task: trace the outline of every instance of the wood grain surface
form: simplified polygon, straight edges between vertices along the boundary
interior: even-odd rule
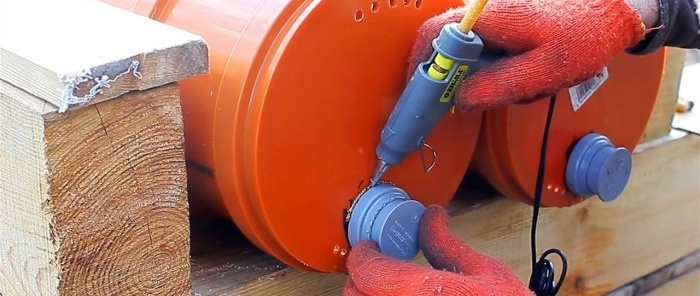
[[[177,85],[172,85],[126,95],[119,99],[97,104],[65,115],[52,114],[47,117],[46,129],[49,182],[53,198],[47,202],[47,208],[54,216],[53,237],[60,243],[57,258],[62,270],[59,288],[60,295],[183,295],[189,291],[189,227],[184,156],[184,141]]]
[[[700,248],[700,160],[700,137],[675,133],[663,139],[641,145],[634,157],[634,168],[629,186],[620,198],[612,203],[590,200],[571,208],[547,208],[542,211],[538,233],[539,252],[554,247],[562,249],[568,256],[570,267],[561,295],[602,295],[672,262]],[[344,275],[313,273],[286,268],[265,254],[232,238],[236,235],[231,224],[207,224],[203,231],[193,227],[192,250],[217,242],[216,249],[229,251],[193,253],[193,266],[192,275],[195,292],[199,295],[339,295],[346,280]],[[529,235],[532,208],[511,199],[500,197],[488,187],[474,179],[469,179],[449,208],[451,215],[450,228],[479,250],[505,261],[526,281],[530,272]],[[240,255],[236,248],[247,250],[245,255]],[[424,258],[420,257],[415,260],[425,264]]]
[[[609,293],[605,296],[625,296],[644,295],[648,294],[655,295],[691,295],[695,296],[700,295],[700,281],[695,281],[695,287],[685,284],[691,279],[697,278],[698,271],[700,270],[700,248],[694,252],[651,273]],[[677,293],[668,293],[673,290]],[[685,276],[689,274],[695,274],[697,275]]]
[[[0,294],[8,296],[13,295],[54,295],[59,283],[59,269],[56,263],[57,247],[52,239],[50,225],[54,216],[44,210],[44,204],[50,200],[47,177],[48,173],[47,160],[45,155],[44,122],[39,114],[0,92]]]
[[[3,96],[0,102],[0,190],[0,292],[3,296],[43,295],[189,295],[191,290],[190,276],[189,217],[186,186],[183,127],[178,86],[173,83],[150,90],[130,93],[121,97],[62,114],[52,113],[43,115],[16,100]]]
[[[648,296],[669,296],[673,295],[682,296],[696,296],[700,295],[700,269],[696,269],[656,289],[651,291],[648,294]]]
[[[25,0],[20,1],[0,0],[2,15],[0,19],[0,52],[1,60],[0,79],[46,101],[61,110],[78,105],[83,105],[111,99],[132,90],[144,90],[203,73],[208,70],[207,46],[201,37],[162,23],[95,0],[65,0],[59,1]],[[84,103],[73,101],[84,98]]]
[[[667,54],[665,64],[664,72],[662,77],[661,84],[655,105],[646,127],[645,131],[641,138],[640,142],[644,142],[661,137],[668,134],[671,129],[671,123],[674,117],[676,104],[678,98],[685,58],[687,50],[675,48],[667,48]]]

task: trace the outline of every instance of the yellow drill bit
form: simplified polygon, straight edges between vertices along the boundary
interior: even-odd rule
[[[459,25],[459,29],[464,33],[468,33],[473,27],[488,1],[486,0],[471,0],[467,6],[465,14],[462,19]]]

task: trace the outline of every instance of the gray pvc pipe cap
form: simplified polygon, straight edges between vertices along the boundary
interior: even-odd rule
[[[568,189],[577,196],[585,197],[589,197],[597,194],[601,200],[608,202],[614,200],[621,194],[628,183],[631,174],[632,162],[631,154],[626,148],[614,147],[608,138],[600,134],[592,133],[585,136],[578,141],[569,157],[566,170],[566,181]]]
[[[369,189],[361,195],[352,210],[348,228],[348,236],[351,247],[364,240],[371,240],[377,244],[381,252],[395,258],[403,260],[410,260],[419,252],[418,237],[419,223],[426,208],[420,203],[411,199],[405,191],[395,186],[388,184],[379,184]]]

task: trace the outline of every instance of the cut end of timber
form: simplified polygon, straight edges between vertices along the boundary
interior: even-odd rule
[[[173,83],[158,88],[126,94],[117,99],[103,102],[62,114],[57,113],[41,114],[21,101],[0,93],[0,175],[0,235],[0,295],[191,295],[190,271],[189,218],[186,185],[183,126],[178,87]]]
[[[184,159],[184,143],[177,85],[171,85],[126,95],[117,100],[109,101],[71,112],[70,116],[57,114],[49,116],[46,127],[49,182],[53,198],[47,202],[47,208],[54,216],[53,234],[60,244],[57,257],[62,270],[59,290],[61,295],[136,295],[143,294],[184,295],[189,293],[189,226]],[[62,141],[71,138],[81,140]]]

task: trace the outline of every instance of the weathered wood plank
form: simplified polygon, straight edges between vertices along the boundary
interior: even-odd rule
[[[651,291],[647,296],[668,296],[672,295],[683,296],[696,296],[700,295],[700,269],[695,269],[695,270],[683,276],[665,284],[657,289]]]
[[[684,284],[677,284],[687,281],[685,275],[690,272],[700,270],[700,249],[655,271],[654,272],[634,281],[607,294],[606,296],[625,296],[644,295],[653,290],[651,294],[660,295],[700,295],[698,289],[700,289],[700,281],[695,282],[695,289],[685,289],[688,286]],[[680,292],[683,288],[686,293],[662,294],[662,291],[669,290],[676,290]],[[689,293],[695,291],[697,293]],[[666,287],[667,285],[672,287]],[[684,277],[684,279],[679,278]]]
[[[113,98],[132,90],[144,90],[203,73],[208,70],[207,48],[202,38],[193,34],[101,2],[90,0],[74,0],[52,1],[30,0],[16,1],[2,0],[2,16],[0,22],[0,49],[0,79],[44,100],[63,111],[72,106],[93,103]]]
[[[45,144],[43,119],[39,115],[18,102],[0,93],[0,295],[53,295],[58,288],[59,276],[59,267],[51,262],[56,262],[57,247],[53,243],[50,231],[51,216],[45,213],[43,206],[50,198],[47,179],[48,171],[44,149]]]
[[[667,48],[666,62],[661,84],[654,108],[648,122],[644,133],[640,142],[644,142],[667,135],[671,129],[671,123],[673,119],[681,81],[681,75],[683,71],[686,50],[675,48]]]
[[[62,114],[54,113],[43,115],[4,95],[0,103],[0,193],[2,197],[0,225],[0,295],[187,295],[191,288],[189,274],[189,214],[186,191],[183,126],[177,85],[169,84],[150,90],[130,93],[121,97]]]
[[[676,113],[672,123],[672,127],[681,130],[697,134],[700,134],[700,85],[698,85],[698,81],[700,81],[700,64],[695,64],[684,67],[683,76],[681,84],[681,88],[678,95],[686,100],[694,102],[695,106],[689,111],[682,113]],[[700,50],[696,50],[696,52],[700,52]]]
[[[202,38],[181,30],[94,0],[37,1],[0,1],[0,148],[0,295],[188,295],[191,291],[189,245],[189,214],[186,186],[183,126],[177,81],[208,71],[208,50]]]
[[[28,106],[32,110],[36,111],[40,114],[44,114],[52,112],[56,112],[58,108],[50,103],[42,99],[30,94],[3,80],[0,80],[0,94],[4,95],[6,98],[11,99],[21,104]]]
[[[700,247],[700,169],[700,137],[683,134],[675,134],[664,139],[641,145],[634,157],[634,168],[630,186],[617,201],[607,204],[594,199],[570,208],[546,209],[541,212],[538,245],[541,249],[556,247],[566,252],[570,262],[569,274],[561,295],[600,295],[653,271],[687,254]],[[505,261],[526,281],[530,273],[529,232],[532,208],[507,198],[486,198],[496,196],[491,190],[470,181],[450,207],[451,229],[472,244],[475,248]],[[339,295],[346,276],[305,272],[287,268],[278,270],[232,269],[236,262],[223,257],[209,257],[204,253],[193,257],[194,262],[193,271],[205,265],[210,268],[221,267],[222,272],[205,274],[193,272],[194,291],[202,295]],[[269,261],[269,256],[256,251],[249,255]],[[193,248],[200,243],[196,240],[192,240]],[[424,258],[417,258],[419,262],[425,263]],[[211,233],[217,233],[217,229],[210,229]],[[218,248],[226,248],[225,243]]]
[[[46,209],[54,215],[53,236],[60,244],[57,261],[63,270],[59,290],[61,295],[131,295],[144,294],[183,295],[189,291],[189,225],[184,156],[184,140],[178,86],[171,84],[155,89],[129,94],[115,100],[97,104],[66,115],[52,114],[47,116],[46,130],[49,177],[52,199],[47,202]]]

